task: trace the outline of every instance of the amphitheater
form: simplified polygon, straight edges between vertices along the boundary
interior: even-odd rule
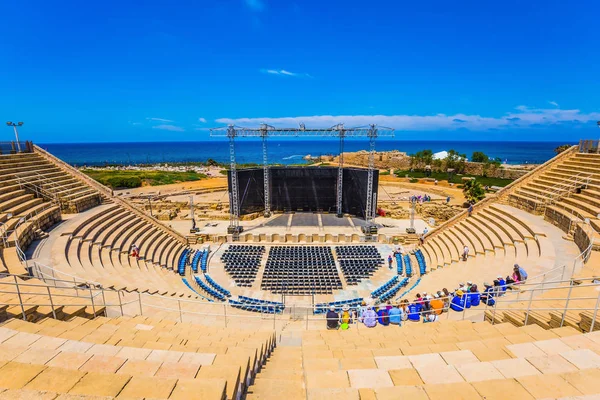
[[[297,222],[316,217],[321,228],[307,233],[294,232],[273,222],[233,243],[226,234],[213,236],[215,240],[199,244],[150,216],[29,141],[20,146],[23,152],[5,151],[0,157],[0,219],[2,223],[0,331],[0,399],[399,399],[464,399],[600,398],[600,326],[597,313],[600,302],[597,237],[600,226],[600,158],[598,142],[583,141],[476,204],[470,217],[465,211],[427,233],[421,246],[414,237],[403,244],[401,254],[392,237],[382,233],[369,242],[355,228],[352,219],[327,225],[325,216],[293,216]],[[447,310],[436,323],[404,322],[401,327],[352,324],[348,330],[327,330],[323,313],[328,307],[413,299],[415,294],[455,288],[467,279],[480,284],[510,273],[515,262],[528,270],[528,282],[498,298],[494,306],[481,305],[458,312]],[[471,249],[467,261],[460,260],[464,245]],[[392,268],[388,268],[387,256],[393,254]],[[140,257],[130,255],[135,244]]]

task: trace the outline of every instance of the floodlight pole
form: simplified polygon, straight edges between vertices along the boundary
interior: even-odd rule
[[[342,203],[343,199],[343,176],[344,154],[344,146],[345,130],[343,124],[338,124],[337,128],[339,132],[339,146],[338,169],[337,192],[337,198],[336,205],[337,217],[341,218],[343,215]]]
[[[23,122],[14,123],[10,121],[6,122],[7,126],[12,126],[14,131],[16,142],[17,147],[19,154],[21,151],[21,149],[19,140],[18,131],[17,127],[23,125]]]
[[[264,217],[269,218],[271,215],[270,192],[270,174],[268,162],[267,145],[268,125],[262,124],[260,128],[260,135],[262,140],[263,162],[263,169],[264,199]]]

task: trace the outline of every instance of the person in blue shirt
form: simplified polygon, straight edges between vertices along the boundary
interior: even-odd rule
[[[476,284],[473,284],[470,289],[470,293],[468,295],[470,299],[470,302],[471,306],[475,307],[480,305],[481,298],[481,294],[479,292]]]
[[[417,302],[415,302],[408,305],[408,320],[411,321],[415,322],[420,321],[421,314],[420,316],[420,314],[423,308],[421,303]]]
[[[528,275],[524,269],[517,264],[514,264],[514,270],[518,270],[520,275],[520,282],[522,283],[526,281],[528,277]]]
[[[497,280],[498,283],[497,288],[498,295],[503,295],[506,291],[508,287],[506,280],[500,275],[498,275],[497,278],[494,282],[495,285]]]
[[[494,295],[495,297],[495,291],[493,287],[489,283],[485,282],[484,285],[485,288],[483,293],[481,296],[481,301],[485,304],[489,306],[494,306],[495,302]]]
[[[466,301],[463,290],[457,290],[451,302],[450,307],[453,310],[458,312],[462,312],[464,310]]]
[[[389,315],[387,307],[383,305],[378,308],[377,312],[378,318],[378,323],[383,326],[388,326],[389,324]]]
[[[397,304],[397,305],[388,311],[389,319],[390,324],[401,326],[404,317],[403,315],[404,313],[399,304]]]

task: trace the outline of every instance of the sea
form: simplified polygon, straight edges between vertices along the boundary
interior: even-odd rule
[[[228,164],[230,157],[229,141],[217,139],[213,140],[190,142],[81,143],[64,143],[38,144],[43,148],[68,163],[77,166],[129,165],[171,163],[204,162],[209,159]],[[428,148],[434,152],[447,151],[453,149],[470,158],[474,151],[480,151],[492,158],[500,158],[504,164],[537,164],[542,163],[553,157],[555,148],[566,143],[562,142],[538,142],[448,141],[421,141],[387,140],[376,140],[376,151],[396,150],[412,154]],[[306,155],[313,156],[339,154],[339,140],[287,140],[268,140],[268,163],[288,164],[302,164]],[[240,164],[253,163],[262,163],[262,144],[260,140],[238,139],[235,144],[236,162]],[[368,140],[355,140],[347,139],[344,146],[344,152],[353,152],[369,149]]]

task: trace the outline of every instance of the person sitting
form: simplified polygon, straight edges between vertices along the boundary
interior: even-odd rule
[[[363,316],[367,309],[367,306],[365,301],[363,301],[362,300],[361,305],[358,309],[358,321],[361,322],[363,321]]]
[[[437,315],[439,315],[443,312],[444,308],[444,301],[440,299],[440,295],[439,294],[440,292],[436,293],[438,294],[434,294],[434,297],[430,302],[431,311]]]
[[[416,301],[408,305],[408,320],[413,322],[417,322],[420,321],[420,318],[423,307],[421,302]],[[420,294],[416,296],[420,297]]]
[[[433,312],[429,312],[423,315],[423,323],[427,323],[434,322],[438,321],[439,318],[438,315]]]
[[[456,289],[455,295],[452,300],[450,306],[451,309],[458,312],[462,312],[465,308],[465,304],[466,302],[465,298],[464,293],[462,290],[458,289],[457,291]]]
[[[339,316],[335,309],[334,305],[330,306],[329,310],[326,315],[327,325],[327,329],[330,330],[337,330],[339,327]]]
[[[448,288],[443,288],[441,295],[438,291],[438,294],[440,294],[440,298],[442,298],[444,302],[444,309],[447,310],[449,309],[450,304],[450,300],[452,296],[450,292],[446,289]]]
[[[378,323],[383,326],[388,326],[389,324],[389,314],[388,310],[386,306],[380,306],[377,311],[378,319]]]
[[[352,323],[352,316],[350,312],[350,309],[348,305],[344,305],[342,308],[342,312],[340,317],[342,325],[345,324],[346,324],[346,326]]]
[[[395,325],[401,326],[403,318],[404,318],[404,313],[402,309],[398,303],[396,306],[391,309],[388,313],[389,317],[389,323]]]
[[[484,286],[485,288],[483,293],[481,296],[481,301],[485,304],[489,306],[494,306],[495,302],[494,298],[496,293],[494,287],[487,282],[484,282]]]
[[[497,278],[499,286],[500,292],[497,294],[502,295],[506,292],[507,288],[506,280],[500,275],[498,275]]]
[[[514,268],[512,268],[516,271],[518,271],[520,279],[519,278],[520,283],[524,283],[527,280],[528,276],[528,275],[524,269],[517,264],[514,264]]]
[[[363,322],[365,326],[371,328],[376,326],[377,324],[377,315],[372,306],[367,306],[366,310],[363,315]]]
[[[481,298],[481,294],[479,293],[478,288],[476,284],[473,284],[470,289],[470,291],[468,294],[470,301],[471,306],[475,307],[480,305]]]

